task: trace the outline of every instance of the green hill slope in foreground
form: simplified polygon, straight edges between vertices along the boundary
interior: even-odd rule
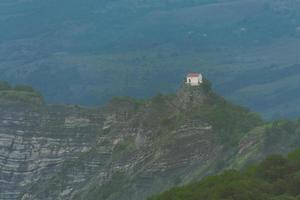
[[[105,106],[101,108],[90,108],[68,105],[46,105],[43,101],[38,92],[26,87],[12,87],[3,83],[0,93],[0,199],[45,200],[49,199],[80,200],[139,200],[146,199],[150,196],[167,190],[175,186],[183,185],[220,172],[225,169],[239,169],[253,162],[264,159],[266,155],[274,153],[286,153],[300,146],[300,121],[278,121],[271,123],[264,122],[259,116],[245,108],[232,104],[212,91],[210,82],[206,81],[199,87],[191,87],[184,85],[175,93],[167,95],[157,95],[147,100],[138,100],[130,98],[114,98]]]
[[[261,163],[257,165],[253,165],[242,171],[229,170],[224,172],[220,175],[207,177],[200,182],[190,184],[184,187],[176,188],[155,197],[148,199],[151,200],[300,200],[300,149],[297,150],[291,153],[286,157],[278,155],[270,156]]]

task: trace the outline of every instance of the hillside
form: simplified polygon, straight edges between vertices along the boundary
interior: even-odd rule
[[[269,157],[259,164],[251,166],[242,171],[229,170],[221,174],[222,175],[208,177],[201,181],[201,182],[190,184],[184,187],[176,188],[157,196],[149,199],[150,200],[200,200],[223,199],[234,199],[271,200],[295,200],[299,199],[300,191],[299,192],[300,180],[299,174],[300,170],[300,149],[291,153],[286,157],[275,155]]]
[[[262,159],[267,155],[273,153],[286,153],[295,148],[300,146],[300,122],[284,121],[279,121],[269,124],[265,123],[259,116],[245,108],[234,105],[212,91],[210,82],[206,80],[200,87],[189,87],[184,85],[175,93],[168,95],[159,94],[147,100],[139,100],[131,98],[115,98],[102,108],[90,108],[68,105],[49,105],[42,103],[37,104],[32,101],[21,101],[14,96],[23,97],[24,91],[16,91],[13,97],[0,97],[0,199],[45,200],[50,199],[81,200],[141,200],[175,186],[183,185],[229,168],[242,168],[249,163]],[[8,86],[12,91],[16,87]]]
[[[29,84],[40,90],[45,96],[46,101],[52,103],[68,103],[86,105],[102,105],[115,96],[133,96],[139,98],[148,98],[159,92],[166,93],[175,92],[179,86],[178,82],[186,72],[201,71],[214,82],[216,91],[235,102],[259,112],[268,119],[284,117],[299,117],[299,62],[299,19],[300,3],[296,0],[141,0],[116,0],[112,1],[98,0],[43,0],[1,0],[0,5],[0,25],[2,29],[0,36],[0,79],[17,84]]]

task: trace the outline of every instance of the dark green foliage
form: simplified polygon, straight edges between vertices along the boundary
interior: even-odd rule
[[[206,93],[208,93],[212,91],[212,84],[208,79],[204,78],[203,80],[203,84],[202,82],[201,86]]]
[[[290,147],[295,147],[299,146],[300,142],[300,123],[299,121],[279,120],[274,122],[270,125],[271,126],[266,127],[265,134],[265,142],[264,140],[265,151],[272,151],[277,150],[275,149],[279,147],[277,146],[285,143],[285,144],[289,144],[292,146]],[[271,144],[273,145],[268,145]]]
[[[0,81],[0,91],[16,91],[25,92],[34,93],[38,94],[39,92],[32,87],[27,85],[21,85],[11,86],[8,82],[4,81]]]
[[[205,105],[198,108],[194,110],[192,114],[194,118],[198,118],[211,124],[217,132],[219,136],[220,142],[228,146],[232,146],[237,145],[243,135],[255,127],[263,124],[263,121],[259,115],[251,112],[247,109],[243,107],[235,105],[227,101],[221,97],[213,93],[211,93]]]
[[[124,173],[120,172],[115,172],[117,173],[114,173],[111,180],[107,183],[103,185],[99,188],[100,187],[91,188],[91,190],[86,193],[80,194],[78,194],[75,198],[75,199],[86,200],[92,200],[99,199],[97,200],[107,199],[115,194],[115,192],[119,190],[122,187],[126,186],[126,184],[128,184],[130,180],[126,176]],[[80,196],[83,195],[84,197]]]
[[[148,107],[147,111],[143,111],[147,114],[145,114],[145,118],[143,121],[143,125],[150,128],[155,126],[158,124],[160,124],[165,127],[173,124],[173,120],[172,115],[176,115],[175,111],[172,105],[170,104],[174,98],[174,95],[164,95],[159,93],[152,98],[150,102],[148,102]]]
[[[11,90],[11,86],[6,82],[4,81],[0,81],[0,91],[9,90]]]
[[[286,176],[288,169],[288,160],[282,156],[278,155],[272,155],[262,162],[258,168],[258,176],[262,178],[267,181],[272,182],[276,182],[276,181],[284,179],[285,175]]]
[[[24,102],[35,104],[39,104],[43,103],[43,98],[40,92],[29,86],[23,85],[12,86],[10,85],[6,82],[2,81],[0,81],[0,97],[3,99],[7,99],[15,101]]]
[[[137,106],[142,104],[144,102],[141,100],[139,100],[135,98],[131,97],[126,97],[126,96],[124,97],[116,97],[112,98],[110,102],[113,103],[122,103],[127,102],[125,103],[133,104]]]
[[[229,148],[236,147],[241,138],[248,132],[254,128],[265,123],[258,114],[250,112],[249,110],[243,107],[235,105],[213,92],[211,84],[209,80],[204,80],[204,83],[199,87],[189,87],[183,86],[182,90],[187,97],[182,96],[178,97],[174,94],[168,95],[158,94],[152,98],[150,102],[148,102],[149,108],[145,113],[147,113],[143,121],[144,126],[149,127],[154,127],[160,124],[162,129],[162,133],[165,133],[174,130],[187,121],[195,120],[205,122],[211,125],[218,136],[217,139],[225,146]],[[182,108],[176,104],[177,99],[186,98],[188,108]],[[187,100],[189,96],[191,99]]]
[[[200,182],[191,184],[184,187],[175,188],[160,195],[151,198],[148,200],[295,200],[299,199],[300,191],[300,149],[294,152],[293,152],[286,158],[279,155],[274,155],[269,157],[257,166],[250,166],[245,171],[241,172],[233,170],[226,171],[220,175],[208,177]]]
[[[35,91],[31,86],[23,85],[16,85],[13,89],[16,91],[32,92],[36,92]]]

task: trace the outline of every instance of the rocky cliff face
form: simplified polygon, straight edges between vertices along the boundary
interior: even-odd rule
[[[74,107],[54,106],[35,106],[23,104],[0,104],[1,119],[0,123],[0,161],[1,165],[0,170],[0,199],[17,199],[21,193],[25,191],[29,185],[43,178],[50,177],[61,169],[67,159],[77,159],[80,154],[89,151],[95,143],[97,129],[101,129],[102,123],[101,116],[97,109],[93,110],[83,109]]]
[[[150,195],[164,190],[176,185],[184,184],[220,169],[220,160],[230,156],[229,150],[219,139],[219,133],[212,123],[200,117],[191,117],[200,110],[205,110],[209,107],[213,108],[216,104],[211,102],[211,96],[205,88],[197,88],[184,87],[175,95],[159,95],[147,101],[139,101],[128,98],[115,98],[104,108],[85,108],[74,106],[49,106],[41,104],[37,105],[24,103],[7,99],[1,100],[0,113],[0,199],[45,200],[64,199],[138,200],[145,199]]]
[[[222,146],[217,144],[216,137],[211,125],[200,120],[185,119],[178,124],[174,123],[178,113],[189,110],[189,105],[203,102],[205,98],[202,90],[196,91],[197,95],[183,87],[176,95],[167,97],[160,95],[149,101],[137,102],[131,99],[116,99],[103,108],[84,108],[73,106],[58,106],[36,105],[8,99],[1,99],[0,114],[0,199],[91,199],[97,197],[101,199],[142,199],[153,193],[184,182],[191,180],[195,172],[202,176],[211,162],[221,155]]]

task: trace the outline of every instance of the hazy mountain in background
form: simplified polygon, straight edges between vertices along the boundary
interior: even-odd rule
[[[95,105],[105,102],[113,96],[128,95],[138,97],[147,97],[159,92],[173,92],[187,71],[201,71],[214,82],[217,91],[238,103],[246,105],[270,118],[299,116],[300,108],[296,106],[300,101],[300,58],[298,54],[300,47],[300,2],[296,0],[154,0],[115,0],[111,1],[91,0],[2,0],[0,4],[0,78],[15,83],[31,84],[42,91],[48,102],[62,102]]]

